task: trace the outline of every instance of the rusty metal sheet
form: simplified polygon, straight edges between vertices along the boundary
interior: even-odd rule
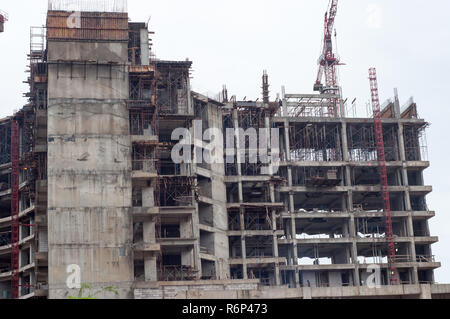
[[[129,37],[128,18],[128,13],[86,12],[77,13],[61,11],[49,11],[47,18],[47,36],[48,40],[73,40],[108,41],[128,41]]]
[[[129,68],[129,72],[132,73],[150,73],[155,71],[155,67],[152,65],[148,65],[150,66],[130,66]]]

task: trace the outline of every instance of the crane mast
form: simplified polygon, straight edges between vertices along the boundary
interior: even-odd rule
[[[337,96],[340,96],[340,90],[337,75],[337,68],[340,64],[340,59],[334,52],[332,40],[335,20],[337,15],[338,4],[338,0],[331,0],[330,9],[325,13],[324,26],[324,35],[322,53],[318,62],[319,68],[317,78],[314,87],[314,91],[318,91],[321,93],[325,93]],[[329,115],[334,117],[339,115],[340,102],[340,98],[335,98],[330,100]],[[324,74],[325,76],[325,86],[322,82]]]
[[[385,150],[383,136],[382,120],[377,77],[376,68],[370,68],[369,73],[370,85],[371,89],[372,105],[374,116],[377,151],[380,174],[381,188],[386,229],[388,246],[389,278],[392,284],[398,284],[397,269],[395,265],[396,258],[395,243],[393,233],[393,228],[391,212],[390,198],[387,174]]]

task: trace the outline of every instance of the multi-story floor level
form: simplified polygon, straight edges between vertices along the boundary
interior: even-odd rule
[[[66,285],[75,264],[80,269],[81,281],[96,288],[115,287],[121,298],[170,298],[174,297],[247,298],[392,297],[437,297],[450,293],[450,286],[434,284],[433,270],[441,266],[432,255],[432,244],[439,240],[431,235],[427,221],[435,215],[427,206],[426,197],[432,189],[424,183],[423,172],[428,166],[420,140],[428,123],[418,117],[417,106],[412,100],[402,109],[396,97],[385,106],[382,119],[385,143],[399,285],[390,285],[387,243],[373,118],[349,118],[335,107],[345,105],[340,96],[285,94],[273,102],[269,98],[267,73],[263,77],[263,98],[261,102],[237,101],[224,90],[220,99],[215,100],[192,91],[190,85],[191,61],[161,61],[152,55],[147,24],[129,22],[127,12],[118,7],[102,12],[80,12],[74,24],[66,22],[74,16],[56,1],[49,8],[46,28],[32,28],[28,104],[12,117],[0,121],[0,296],[9,299],[16,284],[21,298],[43,297],[66,298],[75,292]],[[175,163],[172,152],[179,141],[173,139],[176,128],[189,128],[195,137],[199,122],[203,130],[218,129],[227,140],[227,128],[237,132],[231,151],[224,154],[224,161],[209,163],[198,159],[215,152],[198,140],[191,146],[194,162]],[[246,139],[251,129],[265,129],[274,133],[267,137],[268,156],[279,161],[250,160],[255,149]],[[366,286],[374,264],[380,267],[380,287],[374,290]],[[10,181],[19,173],[18,198]],[[14,224],[19,226],[19,242],[13,242]],[[11,209],[17,201],[19,210],[17,219]],[[13,261],[14,251],[19,253],[18,266]],[[19,126],[18,137],[13,134],[16,122]],[[116,297],[106,291],[103,297]]]

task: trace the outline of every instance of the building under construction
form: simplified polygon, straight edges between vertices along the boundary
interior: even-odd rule
[[[430,233],[428,221],[436,215],[426,204],[426,197],[433,189],[424,182],[423,171],[429,167],[424,136],[428,123],[419,117],[417,106],[412,99],[402,107],[396,96],[384,105],[379,105],[375,73],[370,73],[375,117],[359,118],[349,115],[349,107],[334,83],[316,84],[317,94],[283,94],[270,100],[268,75],[264,72],[262,98],[257,101],[239,101],[224,88],[220,98],[213,99],[192,91],[190,84],[191,61],[165,61],[154,57],[147,24],[130,22],[124,1],[93,1],[75,13],[62,1],[49,1],[46,27],[31,29],[28,104],[11,117],[0,120],[0,298],[40,298],[65,299],[79,292],[66,284],[74,264],[80,268],[81,283],[100,289],[113,286],[119,295],[104,290],[102,298],[155,299],[186,298],[298,298],[447,298],[450,294],[450,285],[435,284],[434,271],[441,264],[432,255],[432,245],[439,240]],[[279,138],[269,142],[269,156],[280,161],[250,160],[252,148],[243,136],[236,136],[233,151],[225,154],[223,163],[188,162],[174,163],[171,152],[178,142],[171,138],[176,128],[194,129],[194,123],[201,121],[204,130],[214,128],[223,131],[277,129]],[[368,285],[372,274],[379,274],[376,288]],[[328,76],[330,64],[329,59],[323,65]]]

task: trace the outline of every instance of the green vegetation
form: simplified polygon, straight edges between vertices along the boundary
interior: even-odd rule
[[[93,289],[91,285],[87,284],[83,284],[79,291],[78,295],[77,297],[71,296],[69,296],[69,299],[76,300],[94,300],[98,299],[96,296],[103,292],[109,292],[113,293],[117,296],[119,295],[118,291],[113,287],[111,286],[101,289],[92,294],[91,292]],[[88,296],[84,296],[85,292],[87,292]]]

